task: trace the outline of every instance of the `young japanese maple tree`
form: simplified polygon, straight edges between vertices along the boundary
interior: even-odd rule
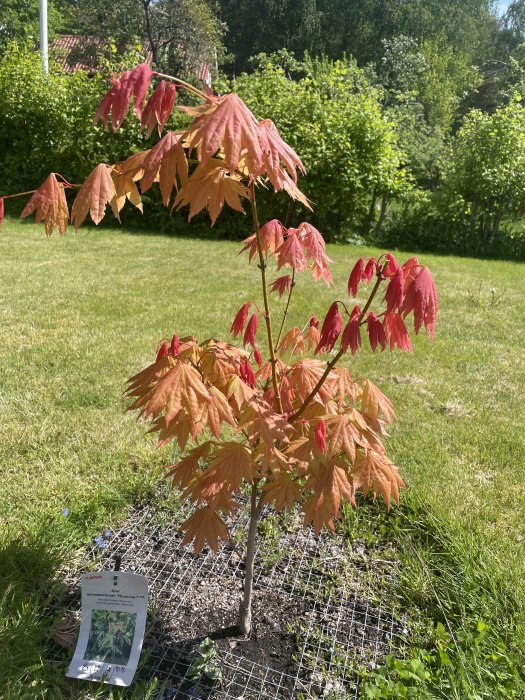
[[[207,545],[216,551],[220,540],[229,540],[227,517],[240,506],[238,497],[248,491],[250,516],[245,553],[246,572],[239,619],[240,632],[250,633],[252,588],[257,523],[266,504],[278,512],[299,506],[304,514],[304,525],[333,530],[344,500],[354,504],[357,490],[398,502],[403,481],[383,446],[384,426],[395,418],[392,402],[367,378],[353,379],[347,367],[337,365],[348,353],[355,354],[367,340],[373,351],[398,348],[413,351],[405,320],[412,314],[416,335],[422,327],[433,337],[437,311],[437,293],[430,272],[413,257],[400,266],[392,254],[366,259],[360,258],[349,272],[347,296],[355,298],[361,285],[369,285],[368,299],[360,306],[335,298],[321,324],[314,315],[301,321],[303,325],[285,328],[299,273],[312,274],[314,279],[333,285],[323,235],[307,221],[288,229],[279,220],[259,221],[256,195],[259,185],[285,191],[308,208],[309,203],[296,185],[298,172],[305,173],[300,157],[282,140],[272,120],[258,121],[236,94],[206,95],[185,82],[156,74],[144,63],[114,79],[94,118],[119,129],[131,102],[149,134],[157,128],[160,136],[173,108],[177,89],[188,89],[202,100],[197,107],[180,107],[193,119],[185,131],[164,133],[154,147],[117,164],[99,164],[79,189],[70,215],[76,229],[89,212],[95,224],[103,218],[108,203],[117,217],[127,199],[141,209],[141,194],[158,182],[165,205],[179,208],[189,205],[189,218],[207,208],[213,225],[225,203],[240,212],[251,209],[252,228],[241,250],[260,268],[260,298],[246,300],[235,317],[229,331],[241,344],[215,339],[200,341],[178,329],[172,338],[159,341],[155,361],[128,380],[128,393],[140,417],[149,420],[161,446],[175,439],[183,456],[167,470],[173,484],[195,507],[183,526],[185,544],[193,541],[196,555]],[[56,227],[64,234],[69,216],[64,190],[75,185],[52,173],[26,204],[22,217],[36,210],[37,221],[44,219],[48,235]],[[152,78],[159,80],[146,103]],[[271,265],[277,268],[277,277],[268,280]],[[272,311],[271,294],[278,310]]]

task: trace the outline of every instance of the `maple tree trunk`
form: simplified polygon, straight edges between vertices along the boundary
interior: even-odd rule
[[[242,635],[248,635],[251,630],[252,585],[253,579],[255,549],[257,526],[261,510],[257,505],[257,486],[252,484],[251,503],[250,518],[245,559],[245,574],[243,596],[240,606],[239,615],[239,629]]]

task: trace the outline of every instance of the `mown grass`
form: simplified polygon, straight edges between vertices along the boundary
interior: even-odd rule
[[[46,240],[41,228],[7,221],[0,237],[0,525],[0,645],[8,644],[13,653],[0,664],[0,698],[64,697],[64,685],[40,661],[45,630],[38,620],[39,597],[59,567],[72,560],[79,545],[116,521],[131,498],[147,494],[170,459],[169,450],[156,452],[153,439],[124,412],[123,381],[153,358],[157,339],[174,333],[226,338],[231,319],[244,299],[258,299],[258,268],[237,257],[238,244],[91,229]],[[364,352],[348,362],[354,376],[368,375],[393,399],[399,418],[388,445],[410,488],[410,526],[391,525],[397,537],[417,535],[445,607],[448,587],[457,603],[449,615],[459,620],[464,613],[474,620],[477,603],[481,617],[492,616],[498,635],[519,641],[525,614],[519,607],[525,599],[525,401],[525,284],[523,264],[423,256],[435,276],[442,304],[434,343],[423,336],[416,339],[414,355]],[[297,288],[291,316],[302,324],[312,312],[323,316],[334,293],[304,277]],[[332,247],[337,295],[342,297],[350,267],[358,255],[377,254],[378,250]],[[446,561],[447,578],[439,581],[440,553],[446,546],[452,557]],[[482,686],[473,689],[474,697],[486,697]],[[449,562],[462,569],[454,580]],[[416,596],[418,582],[416,573],[410,578]],[[374,526],[363,517],[365,530]],[[421,520],[421,533],[412,525]]]

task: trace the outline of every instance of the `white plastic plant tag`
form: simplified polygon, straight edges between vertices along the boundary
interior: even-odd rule
[[[74,655],[66,675],[68,677],[103,682],[119,686],[131,685],[141,653],[147,614],[148,594],[147,580],[144,576],[118,571],[104,571],[84,574],[81,579],[82,609],[80,632]]]

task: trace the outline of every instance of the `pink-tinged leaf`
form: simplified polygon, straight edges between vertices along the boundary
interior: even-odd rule
[[[254,346],[253,351],[254,358],[259,368],[261,368],[263,363],[263,361],[261,353],[258,347]]]
[[[111,175],[111,171],[110,167],[104,164],[99,164],[90,174],[82,186],[75,199],[71,212],[71,216],[75,229],[78,229],[89,211],[93,222],[97,225],[101,221],[105,214],[106,204],[109,203],[116,218],[119,219],[117,203],[117,195],[114,183]]]
[[[363,274],[363,279],[368,283],[370,282],[376,271],[377,267],[377,263],[375,258],[371,257],[366,264]]]
[[[341,343],[341,348],[345,353],[349,347],[352,354],[356,353],[359,347],[361,347],[360,326],[359,321],[357,317],[353,317],[346,326],[343,332]]]
[[[156,359],[156,363],[157,362],[168,355],[169,353],[168,346],[166,342],[163,342],[160,347],[157,353]]]
[[[69,216],[68,208],[63,184],[58,182],[53,172],[48,177],[32,196],[22,211],[21,217],[24,218],[36,210],[36,222],[39,223],[43,218],[45,223],[45,230],[47,235],[50,236],[54,228],[58,228],[60,234],[62,235],[66,232]]]
[[[318,328],[320,323],[318,318],[314,315],[309,319],[309,326],[312,327]]]
[[[360,281],[364,279],[364,273],[365,267],[364,258],[361,256],[355,264],[350,274],[348,282],[348,294],[355,298],[357,294]]]
[[[387,278],[392,276],[398,269],[399,265],[395,257],[390,253],[386,253],[385,256],[387,262],[383,267],[382,274]]]
[[[270,291],[273,292],[277,291],[281,298],[284,294],[290,290],[291,284],[292,279],[290,275],[286,275],[281,277],[280,277],[275,280],[271,283]]]
[[[299,271],[306,269],[307,263],[301,242],[296,234],[289,231],[289,234],[285,242],[277,249],[276,253],[278,261],[278,265],[277,269],[281,269],[286,264],[290,265],[294,270]]]
[[[249,387],[255,388],[256,384],[256,379],[255,374],[251,365],[247,359],[241,359],[239,367],[239,376]]]
[[[176,88],[174,84],[162,80],[157,86],[148,101],[142,113],[141,120],[142,127],[147,129],[147,136],[148,138],[156,127],[160,136],[165,125],[172,112],[175,100],[176,92]]]
[[[112,127],[115,132],[121,125],[127,113],[131,97],[133,94],[135,110],[138,116],[141,116],[144,99],[148,90],[151,77],[151,70],[147,64],[140,64],[131,71],[126,71],[118,77],[112,76],[112,86],[101,101],[92,123],[96,124],[101,118],[106,129],[110,110],[112,115]]]
[[[380,321],[374,313],[370,312],[367,318],[367,328],[370,344],[374,353],[378,345],[382,346],[380,351],[384,351],[386,344],[386,337],[384,329]]]
[[[172,338],[171,343],[170,351],[172,356],[177,356],[179,350],[180,340],[179,342],[179,338],[175,333]]]
[[[320,339],[315,352],[318,353],[321,349],[325,349],[328,353],[332,350],[342,329],[342,318],[336,301],[330,307],[327,313],[322,326]]]
[[[297,229],[289,229],[296,232],[302,243],[307,257],[310,258],[320,266],[323,267],[333,262],[326,253],[326,244],[322,235],[317,229],[307,222],[302,222]]]
[[[323,265],[320,265],[315,261],[312,266],[312,271],[313,277],[315,281],[319,281],[321,279],[325,282],[328,287],[332,286],[333,282],[331,273],[328,267]]]
[[[238,95],[231,93],[209,101],[197,107],[183,107],[184,111],[194,118],[184,137],[185,145],[190,149],[197,148],[199,161],[203,164],[222,148],[224,153],[224,162],[231,174],[238,169],[240,159],[245,162],[250,173],[261,173],[263,155],[260,140],[260,132],[257,121],[252,113]]]
[[[144,171],[141,181],[141,191],[145,192],[152,186],[154,182],[158,180],[165,207],[169,204],[173,188],[177,188],[177,175],[182,185],[186,185],[188,181],[188,168],[185,154],[180,141],[181,134],[169,131],[153,146],[144,162]]]
[[[259,321],[257,313],[254,313],[248,322],[244,336],[243,343],[244,348],[248,344],[255,348],[255,339],[258,327],[258,323]]]
[[[250,306],[251,302],[247,302],[240,308],[235,317],[233,321],[230,329],[230,333],[233,334],[234,338],[242,332],[246,323],[248,316]]]
[[[259,122],[259,132],[262,155],[262,165],[261,170],[258,175],[266,174],[274,187],[275,191],[281,190],[282,186],[283,168],[281,162],[285,167],[288,175],[296,184],[297,180],[297,167],[304,175],[306,171],[299,157],[295,152],[281,137],[274,123],[270,119],[266,119]]]
[[[406,293],[401,312],[405,318],[412,310],[414,314],[414,326],[416,334],[418,334],[422,324],[433,339],[438,308],[438,299],[437,290],[434,281],[430,272],[427,267],[421,266],[411,277],[406,285]]]
[[[279,220],[273,219],[264,224],[259,231],[259,237],[263,254],[273,254],[278,247],[282,244],[286,230]],[[257,236],[254,234],[242,241],[244,245],[239,254],[249,250],[249,258],[250,262],[258,253]]]
[[[402,351],[412,352],[413,348],[410,339],[406,326],[400,314],[395,312],[385,313],[383,324],[384,331],[391,350],[398,346]]]
[[[4,199],[2,198],[0,198],[0,225],[1,227],[4,217],[4,213],[5,209],[4,208]]]
[[[141,118],[144,101],[149,88],[152,72],[148,64],[143,63],[136,66],[132,71],[130,77],[134,99],[134,105],[136,113],[139,118]]]
[[[403,303],[405,283],[403,268],[398,266],[397,270],[392,275],[386,289],[384,300],[387,304],[387,312],[391,312],[400,309]]]
[[[325,421],[321,419],[317,425],[314,431],[314,435],[317,446],[322,453],[326,453],[326,433],[327,435],[326,425]]]

